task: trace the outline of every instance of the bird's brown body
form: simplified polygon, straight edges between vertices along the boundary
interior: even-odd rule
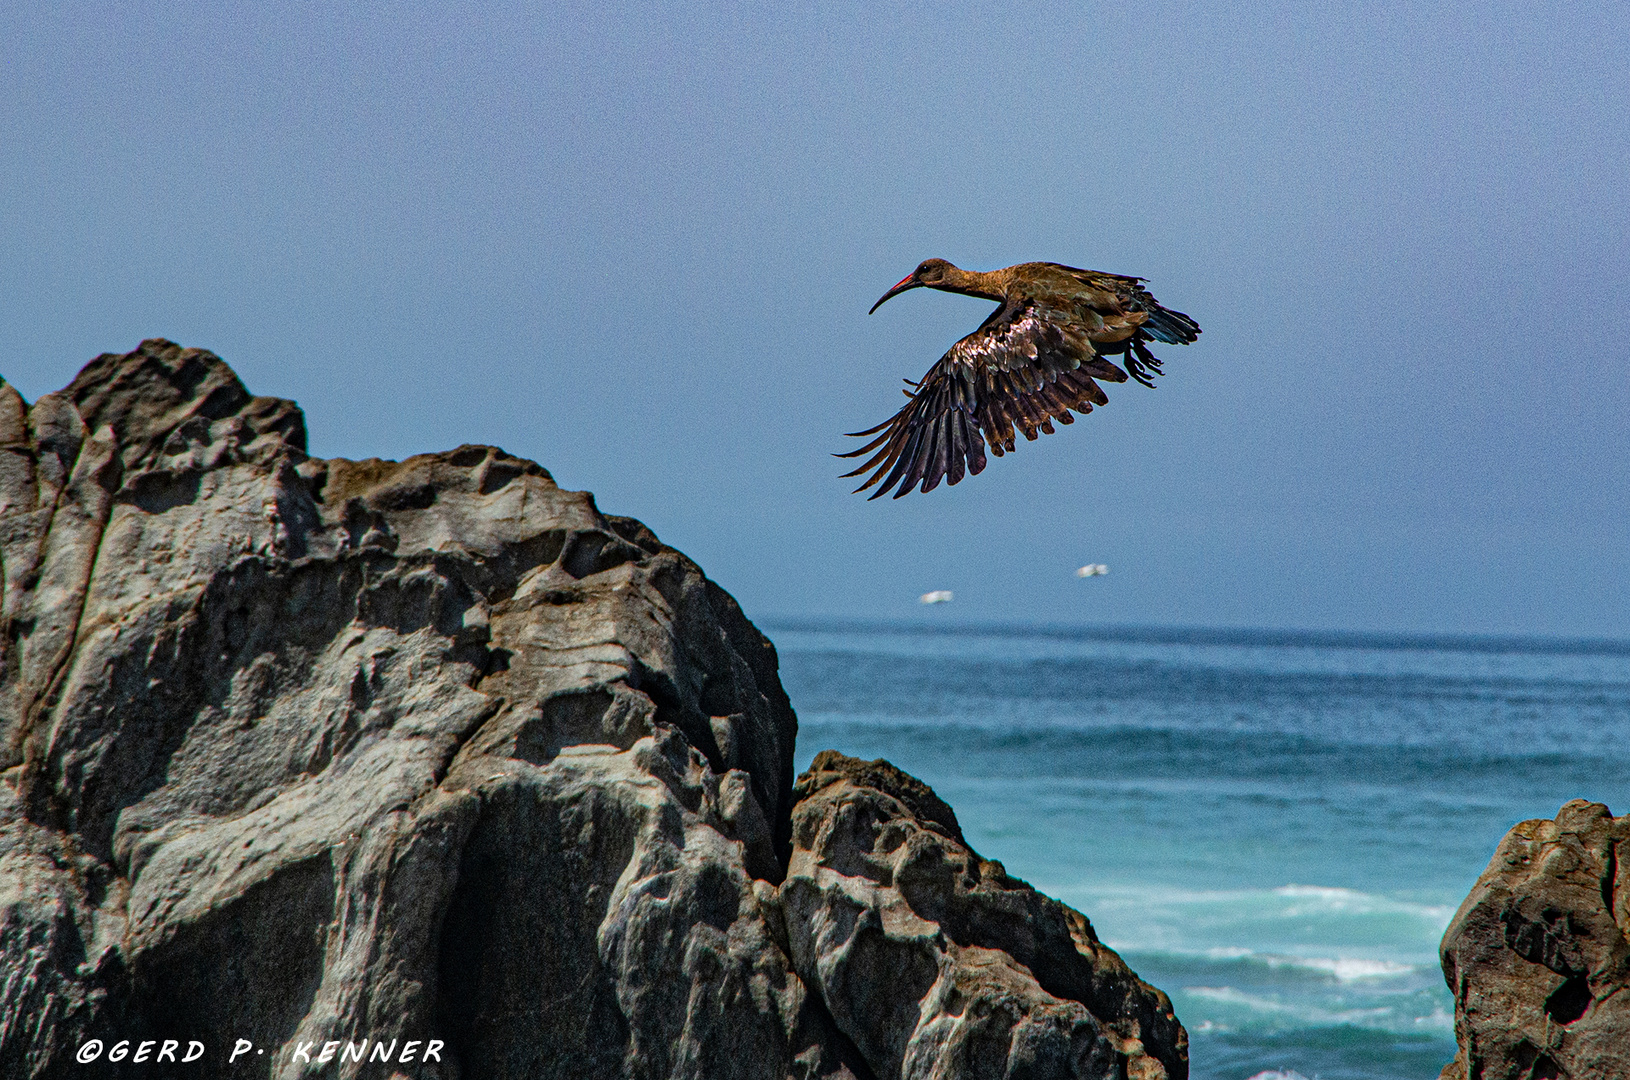
[[[899,293],[919,286],[980,297],[1002,304],[976,331],[956,343],[907,395],[910,402],[886,422],[854,436],[877,435],[868,445],[840,457],[854,457],[876,450],[874,456],[847,476],[872,473],[858,491],[882,482],[872,499],[894,490],[896,499],[918,485],[926,493],[944,479],[953,484],[984,469],[986,444],[997,457],[1015,448],[1015,427],[1029,440],[1054,431],[1053,422],[1073,424],[1072,410],[1083,415],[1108,400],[1094,379],[1122,383],[1130,377],[1151,386],[1150,374],[1161,374],[1160,362],[1146,348],[1150,340],[1187,345],[1201,330],[1187,315],[1162,307],[1142,286],[1143,279],[1036,261],[989,272],[964,271],[940,259],[929,259],[883,296],[872,310]],[[1104,358],[1108,355],[1122,355],[1126,370]]]

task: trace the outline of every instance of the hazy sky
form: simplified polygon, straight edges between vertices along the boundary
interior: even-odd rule
[[[564,487],[594,490],[603,510],[640,517],[740,598],[749,614],[1630,636],[1630,15],[1613,3],[1348,4],[778,5],[251,4],[0,5],[0,371],[30,399],[63,386],[90,357],[158,335],[219,352],[255,391],[300,401],[316,455],[396,457],[483,441],[541,461]],[[867,504],[829,454],[899,407],[902,376],[919,377],[990,305],[917,290],[866,316],[880,293],[929,255],[981,270],[1038,258],[1149,277],[1154,294],[1204,326],[1196,346],[1167,348],[1160,388],[1109,387],[1111,404],[952,489]],[[923,610],[917,595],[952,588],[955,603]],[[1108,563],[1108,576],[1075,579],[1086,562]]]

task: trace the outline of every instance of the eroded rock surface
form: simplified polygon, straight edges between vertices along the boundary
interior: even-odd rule
[[[399,1067],[412,1078],[1182,1077],[1185,1039],[1164,996],[1137,981],[1080,916],[1013,881],[965,848],[948,807],[891,767],[824,756],[794,796],[791,769],[797,724],[778,680],[775,652],[728,595],[636,521],[600,514],[589,494],[561,491],[541,467],[481,445],[394,462],[310,459],[297,406],[251,395],[218,357],[157,340],[93,361],[67,388],[28,407],[8,384],[0,393],[0,1076],[150,1076],[150,1064],[73,1061],[85,1040],[200,1040],[208,1049],[199,1075],[220,1075],[236,1039],[258,1048],[231,1076],[390,1076],[384,1065],[318,1058],[324,1045],[441,1040],[440,1058]]]
[[[1140,981],[1114,952],[1101,944],[1084,916],[1007,875],[999,863],[982,859],[967,846],[952,811],[924,785],[883,761],[866,762],[823,750],[798,782],[793,820],[793,854],[782,892],[790,949],[798,974],[826,1000],[836,1023],[883,1076],[925,1080],[932,1077],[1130,1077],[1136,1080],[1187,1076],[1187,1038],[1165,994]]]
[[[1630,817],[1613,818],[1606,806],[1578,799],[1565,805],[1554,820],[1531,820],[1512,828],[1445,933],[1441,953],[1443,969],[1456,1003],[1457,1057],[1443,1071],[1444,1080],[1536,1080],[1563,1077],[1621,1080],[1630,1076],[1630,834]]]

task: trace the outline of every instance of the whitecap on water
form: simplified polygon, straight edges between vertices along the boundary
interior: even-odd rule
[[[1339,887],[1287,885],[1274,888],[1226,890],[1085,886],[1054,888],[1060,897],[1088,915],[1102,937],[1119,949],[1227,959],[1237,956],[1280,957],[1282,963],[1318,969],[1342,981],[1397,974],[1415,967],[1436,967],[1438,943],[1453,913],[1450,907]]]
[[[1288,1002],[1264,995],[1253,994],[1228,986],[1217,987],[1191,986],[1183,989],[1188,995],[1242,1007],[1256,1012],[1281,1014],[1291,1017],[1304,1024],[1322,1026],[1345,1025],[1360,1027],[1386,1027],[1388,1021],[1394,1019],[1393,1010],[1383,1006],[1340,1009],[1331,1009],[1310,1005],[1305,1002]]]
[[[1315,913],[1362,913],[1401,912],[1443,922],[1444,928],[1453,914],[1453,907],[1415,903],[1341,887],[1289,884],[1273,889],[1272,894],[1299,902],[1284,909],[1283,914],[1292,917]]]
[[[1417,966],[1384,960],[1352,957],[1293,957],[1268,955],[1263,958],[1271,966],[1284,966],[1299,967],[1331,973],[1339,982],[1380,979],[1414,974]]]

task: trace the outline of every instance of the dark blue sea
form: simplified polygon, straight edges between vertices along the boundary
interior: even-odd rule
[[[1566,800],[1584,796],[1624,813],[1630,801],[1630,644],[1221,632],[889,627],[767,623],[780,653],[783,679],[800,719],[799,769],[822,747],[889,760],[931,784],[954,807],[970,841],[987,858],[1082,911],[1144,978],[1168,992],[1190,1034],[1195,1080],[1433,1080],[1453,1054],[1452,1003],[1436,961],[1440,936],[1505,832],[1521,819],[1553,816]]]

